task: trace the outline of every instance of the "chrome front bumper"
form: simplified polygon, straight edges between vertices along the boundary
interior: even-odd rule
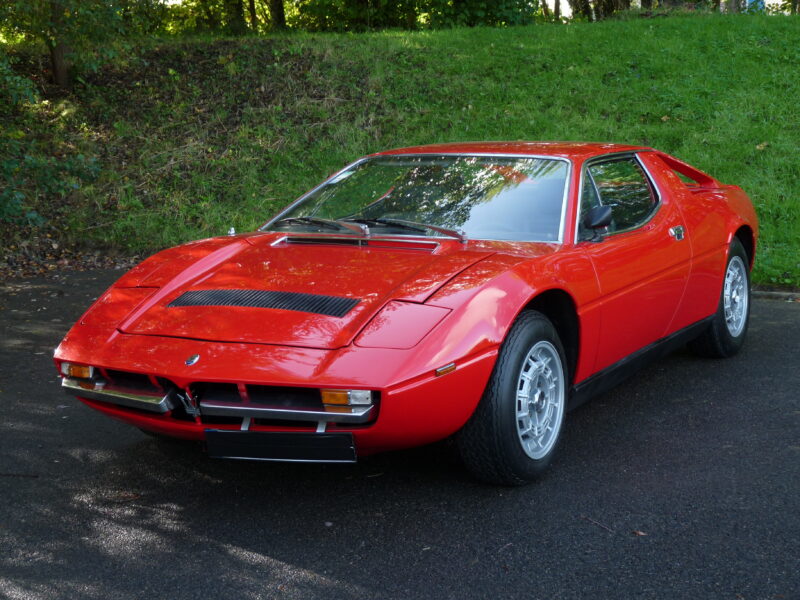
[[[199,415],[204,416],[220,416],[295,421],[307,421],[311,423],[328,422],[351,424],[359,424],[369,422],[373,417],[377,406],[347,406],[315,409],[279,407],[257,404],[204,400],[199,403]],[[62,380],[62,389],[71,395],[125,407],[132,408],[154,413],[163,414],[175,409],[180,403],[174,390],[163,395],[148,395],[103,388],[89,388],[81,386],[79,381],[65,376]]]
[[[176,408],[177,404],[172,394],[168,393],[162,396],[147,395],[108,389],[96,389],[82,387],[79,381],[65,376],[62,380],[62,389],[69,394],[80,397],[155,413],[164,414]]]

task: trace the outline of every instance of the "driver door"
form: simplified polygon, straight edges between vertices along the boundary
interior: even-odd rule
[[[593,372],[604,369],[667,335],[669,326],[681,302],[688,278],[691,258],[690,245],[682,233],[682,218],[678,206],[666,196],[661,195],[635,154],[623,154],[592,161],[583,170],[580,224],[586,211],[596,205],[610,205],[612,209],[612,222],[602,236],[593,240],[594,232],[583,231],[579,226],[579,244],[594,267],[600,290],[601,338]]]

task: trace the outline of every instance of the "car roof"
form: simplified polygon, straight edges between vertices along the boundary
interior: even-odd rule
[[[574,142],[552,141],[544,142],[522,141],[487,141],[485,142],[466,142],[435,144],[393,149],[377,153],[370,156],[406,154],[455,154],[485,154],[550,156],[571,159],[586,159],[599,155],[611,153],[647,150],[653,150],[647,147],[612,143],[592,142]]]

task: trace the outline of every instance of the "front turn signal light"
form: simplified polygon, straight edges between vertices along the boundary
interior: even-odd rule
[[[61,373],[68,377],[82,379],[91,379],[94,374],[94,368],[90,366],[73,364],[71,363],[65,362],[61,364]]]
[[[368,390],[346,390],[322,389],[321,394],[323,404],[330,405],[348,406],[357,405],[372,405],[372,392]]]

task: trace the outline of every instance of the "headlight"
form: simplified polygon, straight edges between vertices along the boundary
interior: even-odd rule
[[[372,348],[409,349],[415,346],[451,311],[447,308],[399,301],[393,301],[388,303],[367,325],[355,341],[356,346]]]

